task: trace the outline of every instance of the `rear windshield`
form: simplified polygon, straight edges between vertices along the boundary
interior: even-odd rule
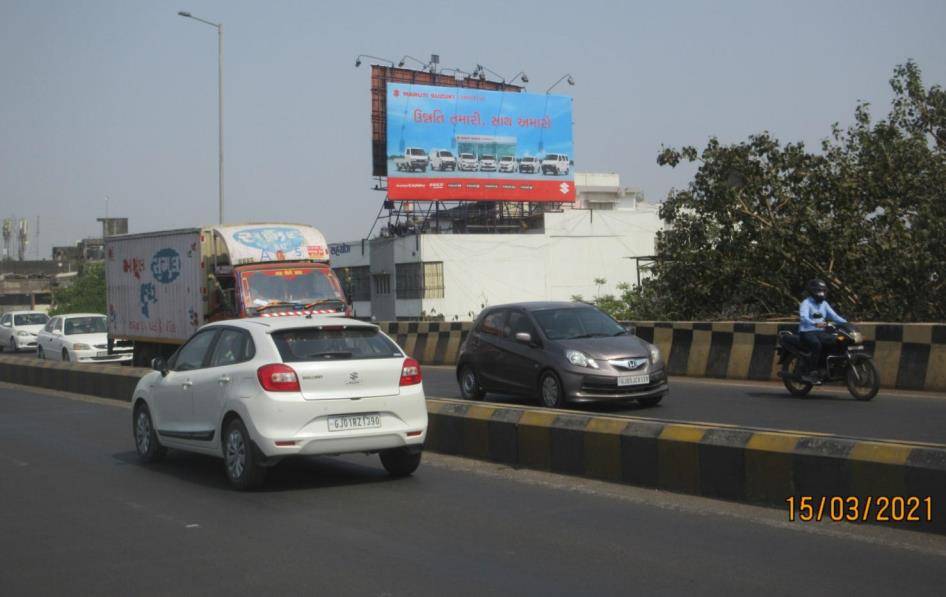
[[[344,328],[340,326],[336,328],[311,328],[293,329],[275,332],[271,334],[284,362],[301,362],[331,360],[384,358],[403,357],[403,354],[395,344],[374,328]]]
[[[32,314],[20,314],[14,315],[14,325],[18,326],[35,325],[44,325],[49,319],[47,315],[39,313],[34,313]]]

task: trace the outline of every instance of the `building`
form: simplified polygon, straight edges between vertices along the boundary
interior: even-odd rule
[[[332,245],[332,263],[353,302],[356,316],[380,321],[414,319],[471,320],[487,305],[530,300],[570,300],[579,295],[588,300],[600,294],[615,293],[619,283],[637,284],[639,260],[653,255],[656,232],[663,227],[656,207],[645,202],[639,191],[621,187],[618,174],[576,173],[577,198],[575,204],[559,211],[540,214],[541,224],[518,233],[424,233],[382,237]]]

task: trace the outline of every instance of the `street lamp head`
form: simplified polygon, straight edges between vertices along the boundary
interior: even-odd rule
[[[396,65],[400,68],[404,66],[405,65],[405,61],[406,60],[402,59]]]
[[[567,79],[567,83],[571,86],[575,86],[575,82],[572,76],[569,75]],[[523,79],[524,81],[526,80],[524,79]]]
[[[358,58],[356,58],[355,65],[356,68],[360,66],[361,65],[361,61],[360,57]]]
[[[191,13],[184,11],[179,11],[177,14],[180,16],[184,17],[188,17],[188,18],[192,17]]]
[[[526,74],[524,73],[523,72],[521,79],[523,83],[528,83],[529,81],[529,80]]]

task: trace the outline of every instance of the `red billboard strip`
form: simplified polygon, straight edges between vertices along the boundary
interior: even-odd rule
[[[452,200],[475,201],[493,200],[535,202],[574,202],[576,197],[573,180],[542,180],[463,178],[388,177],[388,198],[392,200],[423,200],[446,201]]]

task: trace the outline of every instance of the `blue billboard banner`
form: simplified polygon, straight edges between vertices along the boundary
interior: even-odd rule
[[[575,200],[572,125],[572,97],[557,95],[520,93],[449,87],[387,83],[387,118],[388,196],[396,200],[493,200],[570,202]]]

